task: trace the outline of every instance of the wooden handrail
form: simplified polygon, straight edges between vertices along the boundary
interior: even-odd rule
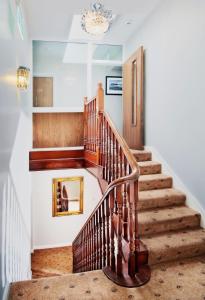
[[[108,181],[108,186],[99,202],[73,242],[73,268],[74,272],[79,272],[104,268],[102,269],[108,277],[115,282],[121,285],[128,286],[138,286],[143,284],[149,280],[150,276],[150,271],[147,265],[147,252],[143,250],[143,255],[141,249],[141,243],[139,238],[138,213],[137,209],[138,205],[138,190],[139,168],[137,163],[125,140],[116,129],[108,114],[104,112],[104,92],[101,84],[99,84],[97,94],[90,102],[85,101],[85,108],[84,112],[85,120],[85,158],[93,164],[102,168],[102,179]],[[117,248],[115,241],[115,236],[117,241]]]

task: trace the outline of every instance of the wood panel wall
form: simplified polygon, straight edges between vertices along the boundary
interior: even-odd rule
[[[83,113],[33,113],[33,147],[36,148],[62,147],[68,147],[83,146],[83,132],[84,128]]]

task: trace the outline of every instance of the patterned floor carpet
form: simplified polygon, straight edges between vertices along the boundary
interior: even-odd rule
[[[36,278],[49,277],[68,274],[68,273],[72,273],[72,247],[63,247],[59,248],[53,248],[49,249],[35,250],[33,254],[32,255],[32,278],[34,279]]]
[[[11,286],[9,300],[43,300],[124,300],[128,299],[139,300],[205,300],[205,256],[201,257],[166,263],[162,263],[152,267],[152,276],[150,282],[146,285],[139,288],[130,288],[130,289],[121,287],[108,280],[102,271],[95,271],[77,274],[71,274],[55,277],[42,279],[38,279],[24,282],[14,283]]]

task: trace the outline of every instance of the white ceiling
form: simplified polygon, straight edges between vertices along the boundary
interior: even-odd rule
[[[22,0],[25,9],[27,22],[29,27],[29,31],[31,38],[35,40],[60,41],[68,41],[73,17],[74,14],[81,14],[84,8],[88,8],[92,0]],[[116,44],[121,44],[125,42],[142,23],[145,19],[162,0],[101,0],[107,9],[111,9],[113,13],[117,15],[116,19],[115,19],[109,32],[101,40],[104,44],[104,42]],[[72,36],[72,41],[80,41],[79,36]],[[127,21],[132,24],[127,25]]]

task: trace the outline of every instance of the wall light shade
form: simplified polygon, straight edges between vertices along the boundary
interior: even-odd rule
[[[20,66],[17,71],[17,86],[19,89],[23,89],[23,90],[27,89],[29,85],[29,81],[30,69],[25,67]]]

